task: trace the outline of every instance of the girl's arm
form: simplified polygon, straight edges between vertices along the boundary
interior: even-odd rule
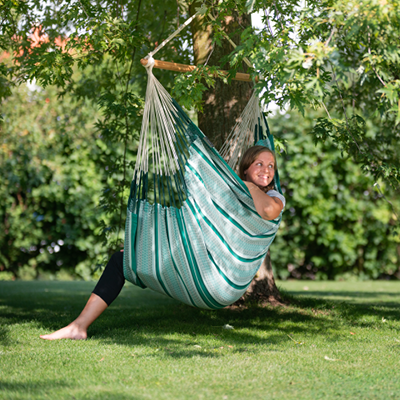
[[[283,204],[281,200],[275,197],[270,196],[264,192],[257,186],[251,182],[244,181],[249,190],[254,202],[256,210],[261,217],[266,220],[272,220],[278,217],[283,208]]]

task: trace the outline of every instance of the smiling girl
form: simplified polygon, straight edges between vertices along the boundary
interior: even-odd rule
[[[274,177],[276,169],[276,161],[275,154],[270,150],[263,146],[253,146],[245,152],[240,163],[239,170],[239,176],[244,182],[248,188],[253,199],[258,214],[265,220],[271,220],[277,218],[285,205],[285,198],[279,192],[275,190]]]
[[[265,147],[261,146],[254,146],[245,152],[242,158],[239,169],[239,175],[248,188],[253,199],[257,211],[263,219],[270,220],[277,218],[285,205],[285,198],[278,192],[274,189],[275,185],[273,180],[276,168],[276,162],[274,153]],[[78,340],[87,338],[87,329],[103,312],[114,300],[120,292],[124,284],[125,280],[123,270],[123,252],[117,252],[110,259],[99,281],[93,291],[86,305],[77,319],[65,327],[51,334],[39,336],[43,339],[49,340],[64,339],[66,338]]]

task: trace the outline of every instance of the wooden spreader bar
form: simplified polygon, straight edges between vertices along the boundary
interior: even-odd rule
[[[158,60],[154,60],[155,64],[154,63],[154,68],[174,71],[179,72],[189,72],[193,71],[196,67],[195,65],[188,65]],[[250,78],[250,74],[237,72],[235,77],[231,78],[234,80],[248,82],[252,82],[252,79]],[[141,59],[140,61],[143,66],[147,66],[148,60],[146,59]],[[228,71],[219,71],[222,73],[228,75]]]

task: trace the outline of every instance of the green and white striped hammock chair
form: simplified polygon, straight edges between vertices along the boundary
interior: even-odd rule
[[[246,148],[256,143],[274,150],[274,143],[264,116],[260,111],[257,96],[253,96],[243,113],[241,120],[234,129],[223,148],[224,157],[230,158],[230,164],[218,153],[207,138],[176,103],[153,75],[151,66],[154,62],[151,57],[147,65],[148,79],[143,120],[139,142],[137,160],[128,203],[124,251],[124,275],[127,280],[143,288],[147,287],[193,306],[208,309],[220,309],[233,303],[243,295],[257,272],[275,236],[281,221],[281,216],[271,221],[263,220],[257,212],[247,187],[234,171],[241,155]],[[281,192],[277,171],[275,177],[276,189]]]

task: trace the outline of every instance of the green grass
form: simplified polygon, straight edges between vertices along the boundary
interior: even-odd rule
[[[152,292],[126,285],[118,299],[92,326],[87,341],[41,341],[38,336],[62,327],[76,317],[87,299],[93,284],[84,282],[0,282],[0,399],[261,399],[400,399],[400,282],[279,282],[287,296],[294,296],[293,306],[285,308],[252,308],[240,311],[230,310],[211,311],[194,309]],[[222,329],[225,324],[235,326],[233,330]]]

